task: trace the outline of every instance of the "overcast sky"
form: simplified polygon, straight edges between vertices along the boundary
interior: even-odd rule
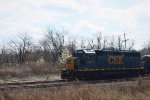
[[[77,36],[82,36],[91,37],[94,33],[101,32],[104,34],[111,35],[115,34],[115,35],[119,34],[123,35],[124,31],[126,33],[128,38],[135,40],[135,49],[141,49],[143,45],[146,41],[150,40],[150,4],[150,0],[0,0],[0,43],[5,42],[10,39],[15,38],[20,33],[25,33],[31,34],[34,40],[38,40],[42,38],[45,32],[49,27],[53,27],[56,29],[60,30],[64,29],[68,31],[68,32]]]

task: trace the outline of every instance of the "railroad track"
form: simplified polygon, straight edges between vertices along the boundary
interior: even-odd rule
[[[101,80],[97,80],[87,81],[89,80],[83,81],[77,81],[79,80],[73,81],[60,80],[52,81],[41,81],[31,82],[15,83],[10,83],[0,84],[0,91],[8,91],[18,89],[23,89],[38,88],[42,88],[57,87],[64,86],[77,85],[92,84],[98,84],[107,83],[118,82],[131,81],[135,81],[139,78],[125,78],[123,79],[117,79]],[[150,77],[142,77],[142,79],[146,80],[150,80]]]
[[[66,84],[68,82],[64,80],[57,80],[55,81],[41,81],[29,82],[15,83],[8,83],[0,84],[0,91],[7,91],[17,89],[22,89],[35,88],[39,88],[54,87],[61,86]]]

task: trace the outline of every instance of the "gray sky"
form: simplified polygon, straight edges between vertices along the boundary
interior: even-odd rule
[[[42,38],[45,32],[49,27],[53,27],[58,30],[66,29],[70,33],[80,37],[81,36],[89,37],[94,36],[96,32],[101,32],[105,35],[111,36],[114,35],[116,36],[120,34],[123,35],[124,31],[127,35],[127,38],[134,39],[135,43],[134,49],[141,49],[143,45],[146,41],[150,40],[150,5],[150,0],[0,0],[0,42],[6,42],[10,39],[15,38],[21,33],[27,33],[32,36],[34,40],[38,40]]]

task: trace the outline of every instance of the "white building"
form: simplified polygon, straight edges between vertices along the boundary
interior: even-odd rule
[[[65,63],[66,62],[66,58],[73,55],[71,54],[70,49],[69,47],[64,47],[61,57],[59,59],[61,63]]]

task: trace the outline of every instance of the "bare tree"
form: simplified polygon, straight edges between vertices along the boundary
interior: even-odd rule
[[[54,54],[50,52],[53,50],[52,46],[52,42],[51,44],[47,37],[47,34],[45,38],[45,39],[41,41],[40,42],[41,45],[43,49],[43,56],[46,61],[50,63],[50,62],[54,62],[54,64],[56,60],[54,59],[56,58]],[[51,58],[52,56],[52,60]]]
[[[86,45],[86,41],[82,38],[80,44],[80,48],[82,49],[86,48],[85,43]]]
[[[115,39],[114,35],[113,35],[110,40],[109,47],[110,50],[115,50],[116,49],[115,44]]]
[[[119,34],[117,44],[117,48],[118,50],[122,50],[123,48],[121,36]]]
[[[68,45],[67,45],[70,49],[71,47],[71,51],[73,54],[73,52],[77,47],[77,39],[75,37],[71,37],[68,41]]]
[[[39,42],[38,44],[34,44],[31,46],[29,52],[28,50],[28,55],[26,57],[27,60],[30,61],[38,61],[43,55],[43,49],[41,44]]]
[[[128,50],[132,50],[135,43],[133,39],[129,44]]]
[[[105,36],[103,40],[103,48],[104,50],[107,49],[108,41],[108,36]]]
[[[147,45],[148,53],[150,56],[150,40]]]
[[[89,49],[94,49],[95,48],[94,39],[90,38],[88,40],[88,45],[87,45]]]
[[[19,63],[25,62],[26,59],[27,61],[26,56],[28,55],[31,45],[32,45],[31,38],[27,33],[22,33],[24,34],[20,34],[17,41],[13,40],[12,39],[9,43],[9,45],[14,52],[15,53],[16,53],[18,60]]]
[[[144,55],[150,55],[150,41],[146,42],[148,43],[143,43],[145,44],[142,50],[141,49],[141,54]]]
[[[44,50],[48,50],[51,54],[53,58],[53,64],[55,64],[58,60],[58,58],[60,58],[62,54],[65,41],[64,42],[64,38],[66,34],[66,32],[65,31],[61,32],[56,31],[52,30],[48,30],[46,36],[44,41],[43,39]]]
[[[2,66],[4,62],[3,60],[5,52],[5,48],[4,45],[1,49],[0,62],[1,67]]]
[[[100,32],[96,34],[97,45],[97,49],[101,49],[102,47],[102,42],[101,44],[102,39],[102,35],[101,32]]]

